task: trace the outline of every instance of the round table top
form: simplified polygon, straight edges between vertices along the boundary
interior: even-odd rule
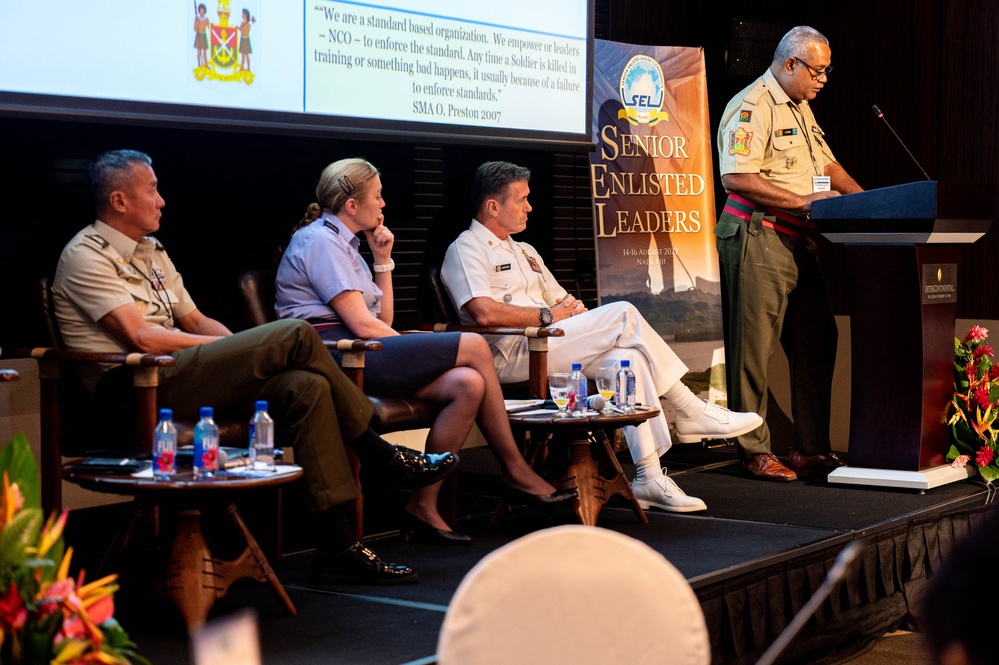
[[[629,425],[636,425],[658,415],[660,411],[654,408],[647,408],[631,414],[617,413],[610,415],[606,415],[596,412],[590,412],[584,415],[555,418],[555,411],[549,411],[545,413],[514,413],[508,415],[511,425],[518,426],[547,426],[555,428],[582,429],[592,429],[617,428]]]
[[[73,460],[64,465],[62,469],[63,478],[85,488],[103,492],[131,495],[153,492],[213,492],[252,489],[279,486],[301,478],[303,474],[302,468],[294,465],[280,465],[278,472],[266,476],[260,475],[242,475],[221,473],[210,479],[195,479],[191,469],[179,469],[172,480],[158,480],[152,477],[138,477],[131,475],[118,475],[76,471],[71,466],[81,460]]]

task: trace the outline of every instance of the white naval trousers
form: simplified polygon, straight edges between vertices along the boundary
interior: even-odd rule
[[[636,377],[636,398],[642,404],[660,407],[659,397],[667,392],[687,371],[687,367],[630,302],[614,302],[555,323],[551,326],[564,329],[565,337],[549,337],[548,373],[570,371],[572,362],[582,363],[584,375],[593,380],[599,367],[611,365],[623,359],[629,360]],[[670,448],[671,442],[667,421],[661,409],[659,415],[640,425],[623,428],[632,458],[636,462],[653,452],[660,456]],[[499,353],[493,353],[499,380],[505,383],[525,381],[529,378],[529,355],[526,338],[510,350],[507,360]]]

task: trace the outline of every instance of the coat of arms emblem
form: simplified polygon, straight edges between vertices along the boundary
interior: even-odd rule
[[[218,23],[213,23],[207,16],[206,4],[199,4],[195,1],[195,15],[194,24],[195,38],[194,47],[197,51],[197,67],[192,71],[197,80],[241,81],[248,85],[252,83],[255,77],[250,68],[250,57],[252,50],[250,39],[250,29],[256,21],[248,9],[243,9],[240,25],[230,25],[230,0],[218,0],[217,5]]]

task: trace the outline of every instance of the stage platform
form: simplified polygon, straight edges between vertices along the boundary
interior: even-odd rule
[[[863,549],[844,582],[788,648],[780,663],[844,663],[867,651],[881,635],[900,627],[912,628],[907,615],[941,555],[977,521],[994,496],[976,477],[923,492],[828,484],[822,476],[785,484],[747,478],[736,460],[734,448],[677,445],[662,460],[684,490],[707,501],[708,511],[681,515],[648,510],[649,525],[640,524],[626,504],[612,502],[601,512],[599,525],[639,539],[664,555],[689,580],[702,604],[711,637],[713,664],[753,664],[817,589],[838,553],[852,540],[861,540]],[[433,663],[437,636],[448,602],[467,571],[487,553],[533,530],[573,522],[568,510],[549,514],[526,508],[511,513],[496,529],[487,528],[500,486],[495,460],[486,448],[463,451],[458,501],[459,529],[475,536],[473,546],[455,547],[408,543],[391,533],[370,543],[385,559],[412,565],[420,574],[419,584],[396,587],[317,586],[307,583],[310,554],[289,552],[275,567],[299,613],[289,618],[262,584],[239,582],[213,608],[209,621],[253,606],[258,616],[264,664],[291,665],[321,663],[412,665]],[[155,664],[191,662],[185,630],[173,606],[127,576],[117,597],[117,618],[138,644],[138,650]],[[68,526],[68,541],[78,549],[77,563],[92,567],[123,509],[119,506],[74,511]],[[399,494],[369,499],[369,533],[389,530],[405,497]],[[307,528],[288,519],[288,549],[307,547]],[[656,617],[637,618],[636,630],[656,630]]]

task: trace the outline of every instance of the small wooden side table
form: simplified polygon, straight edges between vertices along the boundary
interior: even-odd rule
[[[304,474],[298,466],[279,467],[280,471],[267,477],[221,474],[212,479],[196,480],[191,470],[179,470],[173,480],[165,481],[127,475],[110,475],[78,472],[71,468],[75,461],[63,466],[62,475],[67,480],[94,491],[134,496],[133,509],[111,544],[102,567],[112,558],[125,552],[137,525],[158,506],[163,512],[163,523],[176,524],[171,533],[158,534],[168,549],[156,585],[160,593],[170,598],[178,608],[190,634],[203,625],[215,600],[225,595],[231,584],[238,579],[249,578],[267,584],[288,613],[294,616],[297,611],[237,509],[234,498],[237,493],[280,486],[295,481]],[[233,559],[221,559],[212,553],[202,531],[201,521],[202,507],[213,504],[220,506],[243,540],[241,551]]]
[[[659,414],[658,408],[630,414],[604,415],[597,413],[555,419],[553,411],[542,413],[521,413],[508,415],[512,428],[531,431],[531,442],[527,452],[527,460],[541,475],[552,478],[551,483],[560,489],[577,489],[578,496],[574,503],[574,510],[582,524],[594,526],[602,506],[613,496],[620,495],[630,502],[636,515],[644,524],[648,522],[613,451],[611,443],[613,431],[621,427],[639,424]]]

